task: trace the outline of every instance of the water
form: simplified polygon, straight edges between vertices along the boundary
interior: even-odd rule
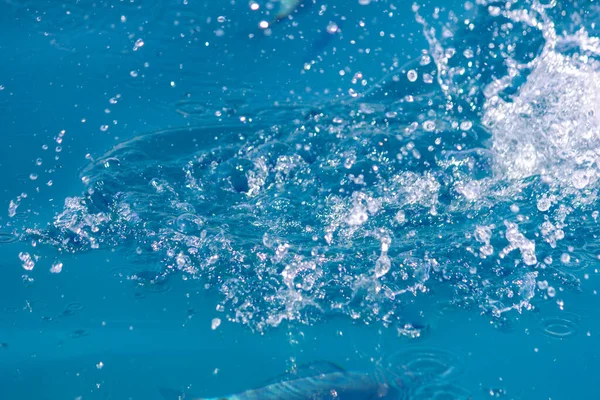
[[[54,2],[2,0],[1,7],[0,115],[5,133],[0,155],[6,211],[0,218],[1,277],[0,282],[0,393],[3,398],[62,399],[161,399],[167,393],[198,397],[224,396],[292,381],[308,387],[319,380],[322,364],[334,363],[356,382],[361,379],[401,387],[401,397],[413,399],[595,399],[600,393],[593,381],[598,371],[598,203],[600,138],[597,113],[600,45],[595,1],[543,2],[470,2],[306,1],[288,18],[275,22],[278,4],[163,0]]]

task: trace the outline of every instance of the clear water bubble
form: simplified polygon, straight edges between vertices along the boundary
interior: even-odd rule
[[[382,255],[376,260],[374,272],[376,278],[380,278],[387,274],[390,270],[391,268],[391,262],[390,258],[386,255]]]
[[[422,125],[424,130],[430,132],[434,131],[436,129],[436,125],[435,122],[429,120],[424,122],[423,123]]]
[[[538,210],[544,212],[550,209],[551,205],[552,204],[550,199],[546,196],[543,196],[537,200],[537,206]]]
[[[135,42],[133,47],[133,51],[137,51],[138,50],[145,45],[145,43],[142,38],[138,38]]]
[[[331,34],[337,33],[339,30],[339,29],[338,25],[334,22],[330,22],[327,26],[327,28],[326,28],[328,33]]]
[[[50,272],[56,274],[60,274],[58,273],[62,272],[63,267],[63,263],[59,261],[57,261],[53,263],[50,269]]]
[[[460,124],[460,129],[464,131],[467,131],[471,129],[473,125],[472,121],[462,121]]]
[[[414,70],[409,70],[407,73],[407,78],[410,82],[414,82],[418,79],[418,75],[416,71]]]

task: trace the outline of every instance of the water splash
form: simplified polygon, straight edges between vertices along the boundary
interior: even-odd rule
[[[420,9],[417,14],[430,48],[351,102],[319,105],[295,117],[268,112],[226,125],[164,131],[138,137],[118,145],[83,170],[84,195],[66,199],[64,209],[48,227],[27,229],[25,238],[57,247],[63,253],[119,248],[140,257],[151,279],[136,280],[141,290],[167,290],[173,277],[200,280],[206,289],[219,291],[222,301],[217,307],[229,319],[262,330],[289,320],[310,323],[338,313],[368,323],[406,327],[405,304],[429,299],[432,292],[443,293],[451,304],[475,310],[500,320],[505,312],[532,310],[536,300],[554,297],[548,288],[579,289],[579,278],[555,265],[556,253],[576,252],[581,246],[573,232],[599,233],[593,213],[597,196],[599,138],[596,129],[597,40],[583,29],[559,35],[550,13],[554,5],[478,2],[466,20],[450,15],[449,22],[436,29]]]

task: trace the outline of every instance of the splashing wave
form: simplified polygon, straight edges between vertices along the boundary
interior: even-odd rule
[[[223,297],[217,309],[225,311],[230,319],[260,330],[287,320],[309,323],[328,315],[341,314],[369,323],[406,324],[403,308],[408,303],[443,297],[454,306],[474,308],[500,319],[506,311],[532,309],[536,300],[555,297],[557,289],[577,291],[581,283],[578,275],[561,266],[584,245],[578,237],[596,234],[597,161],[600,147],[596,110],[598,88],[597,40],[583,30],[558,36],[550,15],[552,5],[535,4],[518,9],[515,5],[481,1],[467,21],[452,17],[442,28],[428,25],[415,8],[430,46],[418,59],[403,66],[351,102],[320,105],[291,119],[263,113],[242,123],[156,132],[121,143],[83,170],[84,195],[66,199],[64,209],[46,229],[27,229],[26,238],[52,244],[67,253],[102,248],[121,248],[153,266],[162,283],[170,275],[200,280],[206,289],[219,291]]]

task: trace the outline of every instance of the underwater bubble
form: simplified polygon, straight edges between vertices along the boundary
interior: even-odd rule
[[[409,70],[407,73],[407,78],[410,82],[414,82],[418,79],[418,75],[416,71],[414,70]]]
[[[129,278],[135,273],[134,269],[127,267],[117,267],[109,270],[108,272],[111,278],[116,279],[122,282],[123,281],[129,280]]]
[[[145,293],[159,293],[169,291],[171,287],[168,276],[166,274],[158,275],[151,271],[143,271],[137,273],[129,278],[133,280],[138,284],[135,290],[135,295],[139,297],[143,297]]]
[[[590,182],[590,177],[587,171],[583,171],[577,170],[572,175],[572,182],[573,186],[577,189],[584,189]]]
[[[121,166],[121,163],[119,159],[112,157],[114,158],[108,158],[103,161],[103,166],[108,169],[111,168],[116,168]]]
[[[185,234],[190,234],[199,232],[202,228],[204,224],[204,220],[200,217],[196,215],[190,213],[186,213],[177,217],[176,222],[176,226],[178,231]]]
[[[404,224],[406,221],[406,216],[404,211],[400,210],[396,213],[396,214],[394,218],[397,223],[400,224]]]
[[[430,325],[426,324],[424,325],[409,323],[397,328],[398,336],[405,337],[412,339],[422,338],[425,335],[430,332]]]
[[[435,130],[436,129],[436,125],[435,122],[429,120],[424,122],[423,123],[423,129],[428,132],[431,132]]]
[[[460,129],[464,131],[467,131],[471,129],[473,125],[474,124],[470,121],[462,121],[460,124]]]
[[[501,398],[507,395],[507,391],[505,389],[499,388],[487,388],[489,389],[484,389],[484,393],[488,394],[490,397],[495,398]]]
[[[63,267],[63,263],[59,261],[55,261],[57,262],[54,262],[50,269],[50,272],[56,274],[60,273],[62,271]]]
[[[331,34],[337,33],[339,30],[339,29],[338,25],[334,22],[330,22],[327,26],[327,28],[326,28],[328,33]]]
[[[537,200],[537,206],[538,210],[543,212],[548,210],[551,206],[551,201],[548,197],[544,196]]]

